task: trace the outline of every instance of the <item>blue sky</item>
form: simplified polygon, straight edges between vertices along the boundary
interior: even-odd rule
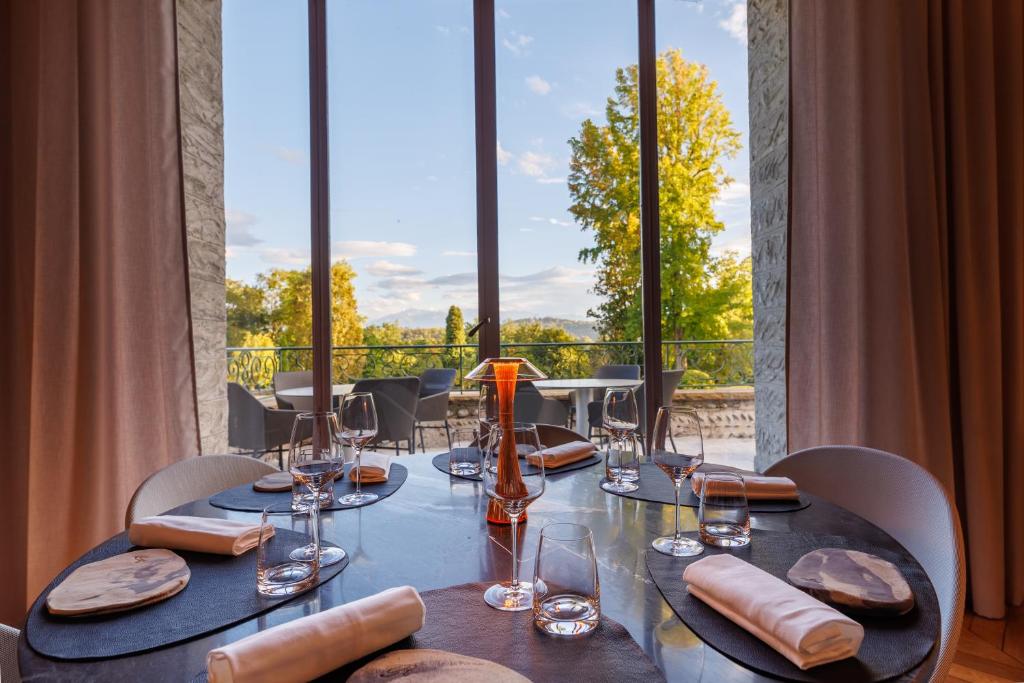
[[[449,304],[460,304],[472,320],[476,306],[475,199],[471,0],[330,0],[328,4],[331,158],[331,207],[333,255],[348,259],[357,272],[356,288],[360,311],[370,322],[389,317],[408,324],[440,323]],[[615,68],[636,62],[635,0],[496,0],[500,271],[502,318],[553,316],[580,319],[599,300],[591,294],[593,266],[579,263],[576,254],[592,240],[568,215],[568,141],[586,117],[602,123],[605,101],[612,92]],[[224,0],[225,197],[228,226],[227,276],[247,281],[273,267],[297,268],[309,265],[308,75],[305,0]],[[686,58],[707,64],[743,137],[744,150],[726,165],[735,181],[715,208],[728,229],[716,239],[716,248],[749,253],[749,211],[745,2],[734,0],[658,0],[658,49],[680,48]]]

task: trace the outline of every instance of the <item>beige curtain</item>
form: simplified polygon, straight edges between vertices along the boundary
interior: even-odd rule
[[[4,121],[1,223],[5,232],[0,266],[4,296],[3,403],[3,475],[0,479],[0,516],[3,520],[0,571],[0,620],[19,625],[31,600],[70,560],[122,528],[124,509],[135,487],[150,472],[198,451],[194,380],[192,371],[178,134],[174,0],[45,0],[15,0],[0,7],[0,121]]]
[[[1018,0],[791,0],[791,219],[788,358],[789,449],[829,443],[863,444],[901,454],[930,469],[956,497],[964,523],[972,607],[982,616],[1001,617],[1007,604],[1024,602],[1024,133],[1024,4]]]

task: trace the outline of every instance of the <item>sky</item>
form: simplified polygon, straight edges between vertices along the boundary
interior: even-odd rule
[[[472,0],[328,0],[328,53],[332,255],[353,265],[359,312],[371,323],[391,318],[409,326],[440,325],[450,304],[460,305],[471,322],[476,312],[475,201]],[[615,69],[637,62],[636,0],[496,0],[496,43],[500,300],[502,320],[548,316],[581,320],[600,300],[592,294],[595,266],[578,261],[579,250],[592,244],[592,236],[572,223],[568,187],[569,141],[587,117],[603,124],[606,99],[613,93]],[[309,164],[307,24],[305,0],[223,0],[227,277],[250,282],[270,268],[300,268],[309,266]],[[735,182],[724,190],[715,210],[727,228],[714,242],[714,249],[750,252],[746,35],[746,0],[656,0],[657,48],[680,48],[685,58],[706,64],[742,137],[743,151],[725,165]]]

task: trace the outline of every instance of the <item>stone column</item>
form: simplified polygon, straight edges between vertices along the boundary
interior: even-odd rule
[[[202,453],[227,453],[225,259],[224,164],[223,132],[221,0],[177,0],[179,83],[188,261],[190,272],[191,305],[200,435]]]
[[[754,314],[755,374],[756,465],[761,470],[787,454],[786,355],[787,256],[788,222],[789,62],[789,0],[748,0],[748,69],[749,77],[751,216]]]

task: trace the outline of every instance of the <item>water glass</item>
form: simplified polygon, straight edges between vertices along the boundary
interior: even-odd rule
[[[482,451],[479,446],[479,430],[468,428],[458,428],[452,431],[452,446],[449,458],[449,471],[453,474],[468,476],[480,474],[481,468]]]
[[[750,544],[750,517],[743,479],[740,475],[728,472],[712,472],[704,474],[698,518],[701,539],[705,543],[720,547],[741,547]]]
[[[333,481],[343,473],[344,457],[340,441],[337,417],[333,412],[306,412],[298,415],[293,424],[289,454],[289,470],[293,478],[291,507],[293,511],[303,511],[313,507],[320,508],[329,506],[333,496]],[[310,544],[303,550],[304,556],[300,558],[297,551],[294,559],[308,560],[312,555],[318,554],[320,566],[328,566],[341,561],[345,556],[345,551],[335,546],[325,546],[318,548]],[[331,492],[326,499],[324,495],[327,490]],[[311,504],[319,499],[319,505]],[[316,536],[321,536],[318,528]],[[318,512],[316,519],[321,519]]]
[[[536,556],[533,583],[533,614],[535,627],[546,633],[562,636],[577,636],[591,632],[598,626],[600,619],[600,586],[592,533],[586,526],[569,523],[551,523],[542,528]]]
[[[320,567],[320,556],[319,552],[305,553],[306,547],[319,547],[318,521],[319,507],[312,505],[301,511],[281,511],[267,508],[262,512],[260,533],[256,556],[257,590],[260,594],[271,596],[293,595],[311,588],[317,580]],[[299,545],[284,539],[276,531],[276,527],[287,529],[295,523],[294,517],[308,518],[308,526],[311,531],[312,543]],[[303,518],[302,523],[307,523]]]
[[[606,452],[605,464],[606,480],[602,485],[604,489],[612,492],[623,493],[637,490],[639,486],[635,483],[640,480],[640,451],[638,440],[635,435],[631,435],[618,441],[618,446],[610,446]]]

